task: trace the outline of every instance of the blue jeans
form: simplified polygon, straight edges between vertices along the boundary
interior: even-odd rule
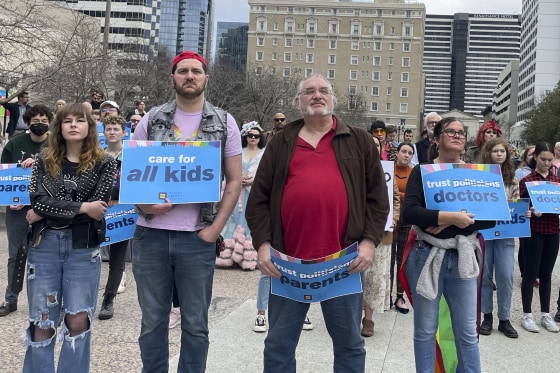
[[[265,275],[261,273],[259,280],[257,298],[257,311],[266,311],[268,304],[269,297],[270,293],[270,284],[271,280],[270,277]]]
[[[439,308],[440,298],[443,293],[450,310],[452,325],[458,357],[458,364],[460,373],[481,372],[480,357],[476,327],[477,319],[477,279],[465,280],[459,277],[458,266],[458,255],[456,250],[447,250],[444,256],[438,281],[438,293],[436,299],[429,300],[417,294],[416,289],[419,276],[430,252],[431,246],[424,244],[418,248],[419,242],[418,240],[409,255],[406,265],[406,273],[409,283],[413,301],[414,313],[414,347],[416,367],[416,372],[433,373],[435,368],[436,354],[435,344],[438,326]]]
[[[333,342],[334,358],[334,365],[333,372],[337,373],[358,372],[363,373],[365,369],[365,359],[366,353],[363,339],[360,333],[360,327],[363,302],[363,294],[359,293],[334,298],[321,302],[321,306],[327,330]],[[295,353],[302,329],[310,304],[294,301],[283,297],[270,294],[269,301],[269,327],[268,334],[265,340],[264,359],[264,373],[287,373],[296,372],[296,364]]]
[[[142,372],[157,373],[167,373],[169,368],[168,326],[172,300],[173,284],[175,283],[180,304],[182,337],[178,372],[205,372],[209,342],[208,333],[208,311],[211,300],[215,258],[215,243],[203,242],[198,236],[198,232],[188,232],[164,230],[137,226],[135,231],[132,254],[133,273],[137,284],[137,293],[142,315],[141,333],[139,339],[143,368]]]
[[[18,251],[23,241],[27,234],[28,228],[28,224],[26,220],[26,215],[30,207],[26,206],[20,210],[11,210],[8,205],[6,208],[6,224],[8,244],[8,251],[7,274],[8,274],[7,285],[5,295],[5,300],[11,303],[17,303],[19,293],[14,293],[11,289],[17,256]]]
[[[60,307],[63,299],[66,314],[74,315],[84,311],[88,313],[89,327],[85,332],[71,337],[65,321],[61,327],[59,339],[63,341],[58,361],[57,372],[89,372],[91,349],[91,327],[97,301],[101,267],[100,249],[72,248],[72,234],[70,229],[58,230],[46,229],[38,247],[30,247],[28,256],[27,287],[30,326],[26,333],[26,351],[22,373],[46,373],[55,372],[54,363],[55,333],[47,340],[33,342],[36,328],[56,330],[60,314]]]
[[[489,240],[485,242],[484,268],[482,284],[481,309],[482,313],[488,314],[493,312],[493,286],[492,281],[494,272],[495,275],[498,311],[498,316],[499,320],[509,320],[511,304],[513,282],[515,242],[513,238],[507,238],[508,239]]]

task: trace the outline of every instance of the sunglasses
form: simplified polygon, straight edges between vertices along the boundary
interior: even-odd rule
[[[140,121],[137,119],[130,119],[130,122],[133,123],[137,123]]]
[[[281,122],[285,121],[286,118],[274,118],[274,121],[277,122]]]
[[[249,133],[247,136],[247,138],[255,139],[259,139],[260,137],[260,135],[259,134],[255,134]]]
[[[376,129],[375,129],[371,132],[374,134],[382,134],[386,133],[385,129],[378,128]]]

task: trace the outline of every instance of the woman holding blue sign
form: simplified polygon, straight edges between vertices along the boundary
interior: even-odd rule
[[[494,227],[495,221],[475,221],[473,213],[443,211],[426,208],[426,203],[420,165],[416,165],[411,172],[407,186],[401,215],[404,223],[413,225],[403,258],[404,277],[402,270],[400,278],[406,282],[402,285],[409,290],[414,310],[414,344],[416,371],[433,373],[436,365],[436,335],[439,324],[440,300],[443,294],[450,309],[456,348],[458,355],[458,367],[461,372],[481,372],[477,333],[477,281],[479,269],[475,252],[481,250],[477,230]],[[467,134],[462,122],[454,118],[444,118],[438,122],[434,128],[434,141],[429,150],[430,163],[465,163],[459,159],[464,148]]]
[[[29,307],[29,325],[25,337],[27,349],[22,372],[54,372],[55,339],[62,301],[64,301],[64,317],[59,336],[63,342],[58,360],[58,372],[89,372],[91,349],[91,334],[94,310],[96,306],[101,267],[99,244],[105,240],[105,217],[116,166],[116,162],[99,148],[96,124],[89,112],[82,104],[65,105],[58,111],[52,124],[48,144],[34,163],[29,189],[32,208],[38,217],[28,217],[28,223],[33,226],[28,257],[27,288]]]
[[[484,264],[482,288],[481,310],[484,315],[484,319],[480,327],[480,335],[491,335],[493,324],[493,277],[495,271],[499,323],[498,330],[510,338],[517,338],[518,334],[510,322],[510,311],[512,295],[515,251],[515,243],[513,238],[501,238],[503,239],[485,240]],[[507,143],[503,138],[496,138],[485,143],[481,151],[478,162],[482,164],[500,164],[507,200],[519,199],[519,186],[518,181],[514,175],[514,169]]]
[[[533,284],[537,277],[540,279],[539,293],[541,309],[541,318],[540,323],[546,330],[556,333],[560,330],[550,315],[551,278],[559,249],[559,223],[557,214],[537,212],[531,205],[530,210],[532,214],[530,223],[531,229],[531,237],[522,238],[523,261],[524,265],[521,290],[523,309],[521,324],[527,331],[537,333],[539,329],[534,320],[531,308],[533,293]],[[534,170],[520,181],[520,198],[530,198],[526,183],[534,181],[546,181],[560,183],[560,179],[556,174],[552,165],[554,155],[551,147],[546,143],[540,143],[535,146],[535,150],[529,166]]]

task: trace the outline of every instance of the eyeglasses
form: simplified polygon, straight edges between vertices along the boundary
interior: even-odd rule
[[[101,109],[101,112],[105,113],[106,112],[116,112],[117,110],[116,108],[112,107],[108,108],[105,108]]]
[[[286,118],[274,118],[274,121],[277,122],[281,122],[285,121]]]
[[[489,129],[485,131],[485,134],[497,134],[497,131],[496,131]]]
[[[260,135],[259,134],[255,134],[249,133],[247,136],[247,138],[255,139],[259,139],[260,137]]]
[[[453,138],[456,136],[460,139],[465,139],[467,135],[467,132],[463,131],[464,130],[456,131],[452,129],[446,129],[442,131],[442,132],[446,134],[448,137]]]
[[[304,90],[300,92],[300,95],[311,96],[315,94],[315,92],[317,92],[322,96],[327,96],[331,94],[331,92],[328,88],[324,87],[325,88],[314,89],[316,88],[309,88]]]
[[[137,123],[140,121],[137,119],[130,119],[130,122],[133,123]]]
[[[428,121],[427,124],[427,126],[431,128],[435,127],[435,125],[439,122],[437,121]]]
[[[372,130],[373,135],[374,134],[379,135],[384,134],[386,133],[385,129],[379,128]]]

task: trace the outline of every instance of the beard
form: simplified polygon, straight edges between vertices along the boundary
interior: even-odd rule
[[[308,115],[314,115],[318,114],[324,116],[332,114],[333,112],[332,108],[328,106],[324,106],[323,109],[316,113],[314,109],[311,105],[308,105],[303,111],[302,109],[302,113]]]
[[[173,82],[174,88],[177,94],[178,95],[186,99],[193,99],[199,97],[204,94],[204,93],[206,86],[206,81],[202,86],[198,86],[193,89],[194,88],[188,88],[188,90],[183,87],[183,84],[181,84],[174,80]],[[190,82],[185,82],[188,83],[192,83]]]

